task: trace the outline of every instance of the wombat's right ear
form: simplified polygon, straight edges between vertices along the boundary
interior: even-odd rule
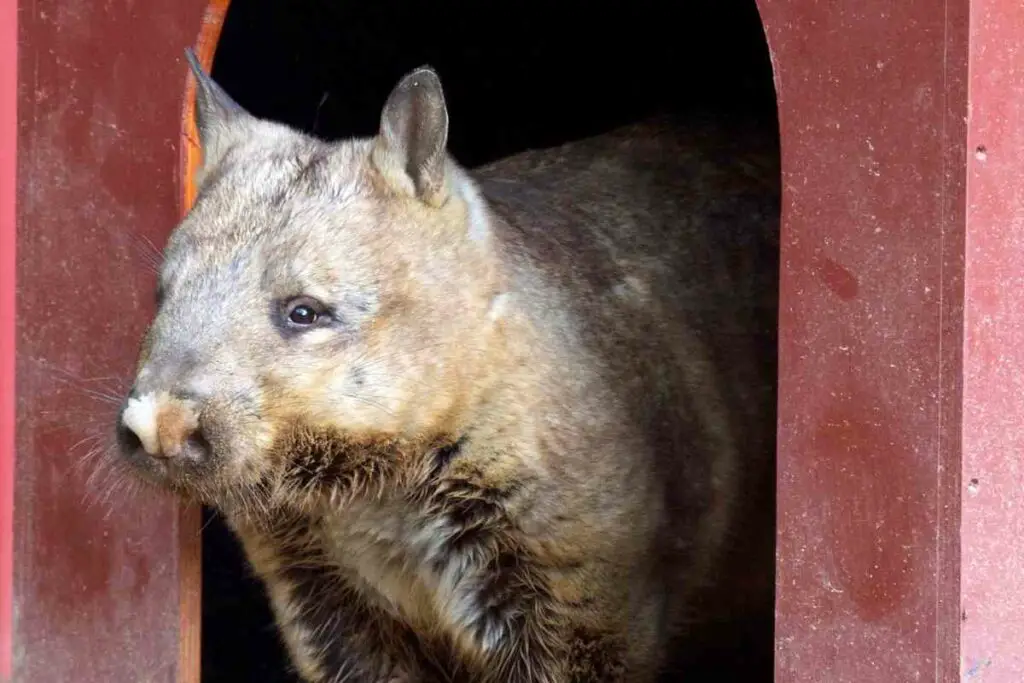
[[[447,196],[448,167],[446,150],[448,130],[448,113],[439,77],[432,68],[424,66],[404,76],[392,91],[383,109],[379,133],[374,144],[373,159],[376,166],[395,189],[412,194],[425,203],[436,206],[443,204]]]
[[[188,48],[186,52],[186,58],[197,85],[194,112],[194,120],[202,150],[203,161],[197,184],[201,184],[201,177],[217,165],[228,148],[243,137],[251,116],[224,91],[203,69],[192,49]]]

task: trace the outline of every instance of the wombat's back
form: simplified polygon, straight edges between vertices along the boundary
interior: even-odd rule
[[[681,121],[663,117],[550,149],[532,150],[473,170],[493,208],[515,228],[503,237],[527,254],[533,263],[579,297],[589,297],[633,274],[673,284],[672,298],[687,310],[715,309],[740,303],[766,311],[776,308],[774,291],[778,250],[779,170],[776,136],[760,124],[737,121],[722,123],[700,119]]]
[[[779,164],[775,135],[753,124],[658,119],[550,149],[529,151],[474,171],[492,208],[507,221],[500,236],[507,246],[505,256],[519,277],[544,283],[569,295],[567,300],[581,307],[581,320],[617,317],[626,309],[646,309],[650,315],[685,317],[687,327],[714,347],[729,346],[738,334],[775,333],[777,294]]]
[[[704,120],[656,120],[547,150],[530,151],[474,171],[484,193],[504,224],[497,225],[507,268],[536,325],[565,345],[563,385],[596,357],[603,370],[604,386],[625,409],[624,419],[644,431],[653,452],[651,463],[666,512],[655,545],[677,603],[675,618],[693,622],[709,616],[727,632],[699,629],[709,642],[688,641],[697,649],[726,640],[741,648],[738,627],[755,611],[767,620],[756,625],[770,659],[774,523],[774,462],[779,193],[780,177],[775,132],[742,122],[721,123]],[[614,421],[618,416],[565,402],[563,421]],[[595,441],[578,447],[599,454],[582,457],[597,460],[606,444]],[[613,478],[597,466],[585,476],[599,477],[610,491]],[[633,493],[628,488],[608,495],[608,505]],[[589,360],[574,360],[582,351]]]

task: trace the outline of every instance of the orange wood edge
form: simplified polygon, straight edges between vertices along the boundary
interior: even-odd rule
[[[179,683],[199,683],[201,679],[201,642],[202,604],[201,509],[194,505],[182,505],[179,515],[179,530],[180,622]],[[201,162],[201,154],[194,122],[195,79],[188,73],[185,90],[181,132],[179,178],[181,185],[181,214],[187,213],[196,198],[195,173]],[[211,0],[206,9],[194,49],[203,68],[209,72],[212,68],[214,56],[227,12],[231,0]]]

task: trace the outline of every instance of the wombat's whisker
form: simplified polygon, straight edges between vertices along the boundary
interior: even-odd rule
[[[108,440],[102,435],[90,435],[80,440],[71,446],[68,450],[69,454],[74,456],[77,449],[88,444],[92,444],[84,454],[75,458],[69,470],[69,474],[75,474],[79,473],[86,467],[92,464],[99,456],[107,451],[112,447]]]
[[[203,523],[197,533],[197,536],[201,536],[206,529],[216,518],[220,516],[215,509],[207,520],[207,521]],[[196,504],[190,502],[188,504],[190,507]]]

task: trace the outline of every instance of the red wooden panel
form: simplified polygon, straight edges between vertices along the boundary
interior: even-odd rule
[[[784,199],[781,272],[777,633],[777,680],[830,682],[958,680],[958,548],[964,184],[968,0],[761,0],[759,4],[775,65],[782,139]]]
[[[129,498],[123,487],[104,497],[112,482],[98,479],[99,492],[88,489],[89,465],[79,462],[89,449],[88,437],[108,438],[116,405],[97,396],[119,393],[131,371],[140,335],[151,311],[153,275],[147,241],[159,246],[178,218],[182,188],[178,171],[181,100],[186,75],[182,50],[194,41],[205,2],[198,0],[111,1],[39,0],[18,3],[18,84],[16,372],[17,379],[13,594],[14,679],[38,683],[195,680],[178,647],[191,640],[179,634],[181,614],[198,611],[182,583],[194,580],[197,534],[194,514],[181,516],[174,500],[148,494]]]
[[[1019,0],[973,0],[970,15],[970,85],[964,358],[962,567],[962,634],[963,680],[990,683],[1019,683],[1024,680],[1024,51],[1024,4]]]
[[[12,582],[13,539],[12,530],[15,442],[15,337],[14,328],[15,306],[15,269],[16,217],[15,210],[17,114],[17,7],[16,2],[2,2],[0,6],[0,680],[9,680],[11,673]]]

